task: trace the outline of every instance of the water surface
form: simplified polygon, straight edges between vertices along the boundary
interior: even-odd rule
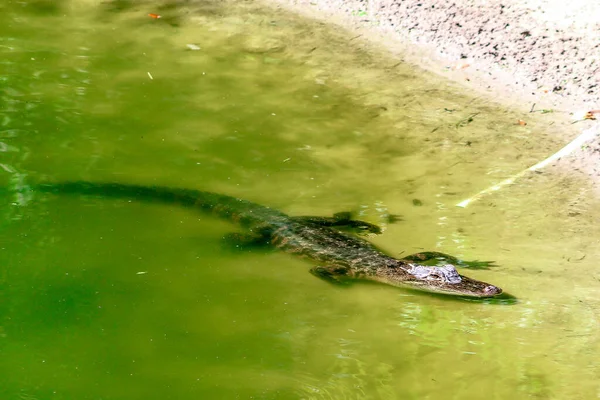
[[[580,182],[543,173],[532,175],[462,210],[454,204],[544,158],[562,146],[549,121],[518,113],[464,92],[454,85],[351,40],[346,34],[247,2],[206,1],[174,5],[149,2],[9,1],[0,6],[0,181],[13,192],[0,195],[0,397],[8,399],[223,399],[457,399],[556,398],[587,399],[600,397],[598,329],[597,208]],[[336,289],[307,273],[312,264],[277,252],[256,251],[234,252],[222,244],[222,235],[240,228],[178,207],[92,197],[62,197],[25,191],[32,182],[90,180],[193,188],[235,195],[297,215],[326,215],[351,209],[370,222],[384,224],[385,234],[369,239],[395,256],[427,249],[446,252],[469,259],[496,260],[497,268],[463,272],[502,287],[519,301],[462,301],[373,285]],[[385,224],[387,213],[403,215],[401,223]],[[518,118],[527,119],[527,127],[514,124]]]

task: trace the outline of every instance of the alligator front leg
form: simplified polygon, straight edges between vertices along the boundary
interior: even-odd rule
[[[426,252],[420,252],[402,258],[403,261],[413,262],[425,265],[435,265],[450,264],[461,267],[472,269],[488,269],[495,266],[493,261],[478,261],[480,260],[468,261],[462,260],[447,254],[439,252],[428,251]]]
[[[319,278],[331,284],[338,286],[348,286],[352,280],[348,276],[348,270],[346,267],[334,266],[316,266],[310,269],[310,273]]]
[[[249,233],[244,233],[236,232],[227,234],[223,236],[223,242],[227,244],[227,247],[233,248],[237,250],[244,250],[248,248],[266,248],[269,246],[271,237],[271,231],[269,228],[261,226],[258,226],[251,228]]]

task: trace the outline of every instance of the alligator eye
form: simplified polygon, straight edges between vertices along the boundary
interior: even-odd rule
[[[437,273],[431,273],[429,276],[430,279],[435,280],[444,280],[443,276]]]

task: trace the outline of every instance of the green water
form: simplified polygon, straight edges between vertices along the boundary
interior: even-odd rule
[[[386,213],[401,214],[404,221],[386,226],[385,234],[369,239],[395,256],[424,249],[448,252],[468,259],[497,260],[497,268],[463,273],[499,286],[519,299],[516,304],[459,301],[374,285],[337,289],[308,274],[312,263],[275,252],[233,252],[222,244],[222,236],[238,227],[188,210],[112,199],[6,194],[0,196],[0,399],[517,399],[588,399],[600,397],[599,338],[598,209],[581,183],[545,173],[532,175],[461,210],[454,204],[548,156],[563,143],[549,121],[519,114],[463,92],[453,85],[348,39],[348,35],[246,2],[199,1],[178,5],[121,1],[38,1],[5,1],[0,7],[0,184],[17,189],[39,181],[82,180],[175,186],[222,192],[278,208],[293,215],[325,215],[353,209],[372,222],[381,224]],[[530,122],[525,127],[514,124],[519,117]]]

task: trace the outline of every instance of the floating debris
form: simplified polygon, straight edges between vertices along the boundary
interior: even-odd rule
[[[476,117],[479,113],[479,112],[471,114],[469,117],[468,117],[461,120],[455,124],[456,129],[461,128],[473,122],[475,115]]]
[[[201,49],[198,45],[194,44],[186,44],[186,47],[190,50],[196,51]]]
[[[587,142],[595,138],[597,134],[595,128],[591,128],[584,131],[576,138],[557,152],[540,162],[488,188],[483,190],[470,198],[462,201],[455,205],[462,208],[466,207],[471,203],[490,193],[500,190],[503,187],[511,184],[526,174],[526,173],[536,171],[543,168],[549,164],[571,153],[575,150],[579,148]]]
[[[572,121],[577,122],[583,120],[596,120],[596,114],[600,114],[600,110],[591,110],[587,111],[580,111],[573,113]]]

